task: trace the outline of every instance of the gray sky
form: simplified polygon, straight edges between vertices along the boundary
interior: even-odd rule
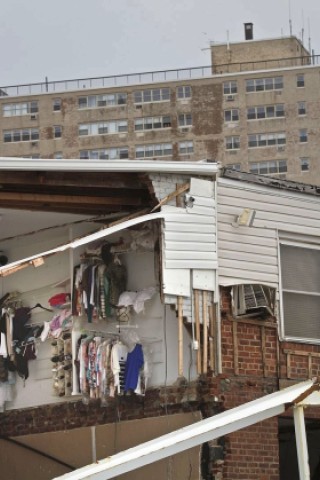
[[[244,39],[244,22],[254,22],[254,39],[289,35],[289,2],[291,13],[293,33],[300,38],[304,28],[304,45],[309,46],[309,32],[311,32],[311,46],[316,54],[320,53],[320,0],[314,0],[186,0],[0,0],[0,43],[1,47],[0,86],[43,81],[46,76],[51,80],[91,77],[134,72],[209,65],[210,59],[208,48],[209,41],[226,42],[228,31],[230,42]]]

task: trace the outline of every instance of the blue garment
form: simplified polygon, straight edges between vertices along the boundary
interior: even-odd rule
[[[137,388],[139,375],[140,370],[144,363],[144,358],[141,344],[137,344],[132,351],[128,353],[126,362],[125,371],[125,386],[124,391],[133,390],[133,391]]]

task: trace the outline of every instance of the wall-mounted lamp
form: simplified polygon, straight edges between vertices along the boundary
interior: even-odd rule
[[[256,213],[256,210],[251,209],[249,208],[244,208],[240,215],[236,216],[234,222],[232,222],[232,226],[235,227],[244,226],[251,227],[253,224]]]

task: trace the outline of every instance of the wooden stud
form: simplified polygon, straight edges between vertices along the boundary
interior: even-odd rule
[[[311,352],[308,356],[308,378],[311,379],[312,377],[312,356]]]
[[[291,377],[291,354],[289,353],[287,353],[287,378],[290,379]]]
[[[237,321],[233,320],[232,322],[233,338],[233,342],[234,362],[234,371],[235,375],[239,375],[238,355],[238,344],[237,325]]]
[[[215,353],[214,349],[215,331],[216,325],[215,310],[214,305],[210,305],[209,308],[209,331],[210,335],[209,340],[209,345],[210,349],[209,354],[209,362],[210,368],[213,372],[214,371],[215,367]]]
[[[181,296],[178,296],[178,300],[177,298],[178,304],[178,374],[181,378],[183,375],[183,300]]]
[[[203,331],[203,368],[202,366],[203,373],[207,373],[208,361],[208,305],[207,298],[208,292],[204,290],[202,292],[202,309]]]
[[[197,357],[197,373],[200,374],[202,373],[201,362],[201,348],[200,327],[200,321],[199,300],[199,290],[195,289],[194,292],[194,312],[195,316],[196,336],[196,340],[198,344]]]
[[[265,327],[263,326],[261,326],[261,340],[262,356],[263,374],[264,378],[265,377],[267,376],[266,367],[266,340]]]

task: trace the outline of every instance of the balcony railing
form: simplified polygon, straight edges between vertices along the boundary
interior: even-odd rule
[[[6,86],[0,87],[0,96],[12,96],[35,95],[50,93],[60,93],[68,91],[99,88],[122,87],[126,86],[171,81],[188,80],[219,75],[220,74],[269,69],[285,68],[312,65],[318,65],[320,56],[317,55],[292,58],[283,58],[279,59],[254,62],[231,63],[220,65],[211,65],[169,70],[165,70],[98,77],[73,79],[69,80],[50,81],[46,78],[44,82]]]

